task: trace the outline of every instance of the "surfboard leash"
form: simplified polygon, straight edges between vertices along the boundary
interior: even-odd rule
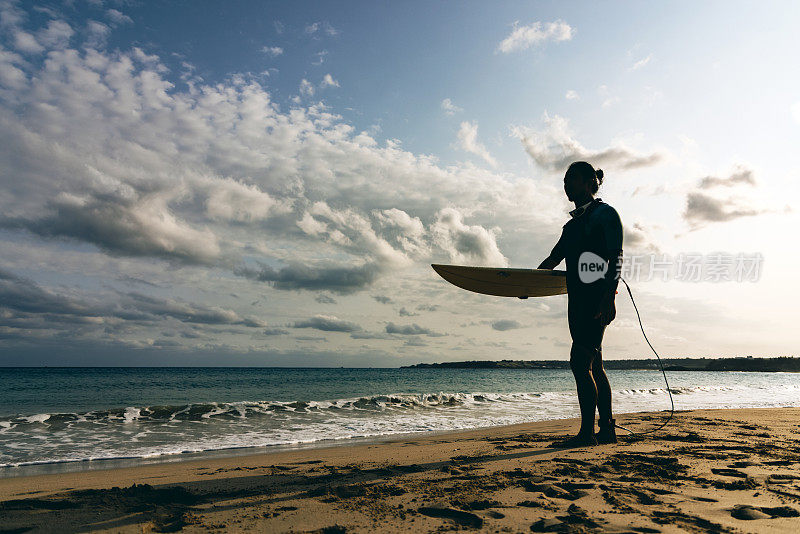
[[[660,369],[664,378],[671,405],[670,413],[667,419],[659,426],[650,430],[639,432],[633,431],[620,425],[614,424],[615,427],[628,432],[633,435],[646,435],[657,431],[663,428],[670,422],[674,415],[675,410],[673,397],[669,385],[662,360],[648,338],[643,327],[641,317],[630,287],[623,277],[618,278],[624,283],[634,308],[644,338],[650,348],[655,355],[658,361]]]

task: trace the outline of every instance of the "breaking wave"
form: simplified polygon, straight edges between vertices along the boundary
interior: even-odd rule
[[[579,413],[574,391],[546,392],[492,393],[485,392],[463,393],[389,394],[319,401],[273,401],[211,402],[176,405],[131,406],[111,409],[69,413],[41,413],[0,417],[0,469],[32,464],[74,462],[121,458],[148,458],[192,452],[202,452],[251,447],[263,447],[389,436],[410,433],[467,429],[572,417]],[[800,383],[775,387],[745,385],[691,386],[670,388],[678,409],[790,406],[799,404]],[[640,388],[614,391],[614,408],[617,413],[668,410],[669,404],[665,388]]]

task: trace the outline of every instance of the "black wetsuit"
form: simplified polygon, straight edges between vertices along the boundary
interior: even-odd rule
[[[605,327],[600,320],[595,318],[599,310],[599,305],[604,293],[616,290],[621,262],[622,248],[622,225],[616,210],[598,198],[593,200],[586,209],[570,212],[573,216],[563,227],[562,235],[551,253],[551,258],[558,260],[565,259],[567,268],[568,314],[570,333],[574,344],[600,351]],[[579,270],[579,260],[584,252],[592,252],[609,263],[603,277],[591,283],[581,281]]]
[[[597,316],[604,298],[613,297],[618,283],[622,253],[622,226],[617,212],[599,199],[594,199],[584,208],[579,208],[571,212],[572,219],[564,225],[561,237],[549,257],[557,263],[565,258],[567,269],[568,313],[570,333],[573,341],[570,353],[570,365],[576,382],[581,413],[581,429],[577,437],[564,443],[590,444],[597,443],[594,433],[594,422],[595,410],[599,413],[599,422],[604,442],[608,443],[616,441],[613,431],[614,423],[612,416],[612,394],[610,384],[603,368],[602,351],[601,345],[606,325]],[[605,272],[598,268],[605,266]]]

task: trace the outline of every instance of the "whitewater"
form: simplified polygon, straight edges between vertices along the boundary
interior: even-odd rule
[[[579,413],[571,374],[565,370],[431,369],[317,369],[133,368],[0,369],[0,476],[19,476],[27,465],[68,464],[73,470],[115,459],[175,459],[184,455],[258,448],[327,445],[362,439],[383,439],[398,435],[449,431],[573,417]],[[669,374],[676,410],[800,406],[800,375],[791,373],[674,372]],[[670,401],[657,371],[608,371],[614,392],[615,413],[668,410]]]

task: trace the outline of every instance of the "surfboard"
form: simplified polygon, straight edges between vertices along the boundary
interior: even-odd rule
[[[432,268],[445,280],[458,287],[474,292],[487,295],[522,298],[558,295],[566,293],[566,271],[560,270],[479,267],[454,265],[432,264]]]

